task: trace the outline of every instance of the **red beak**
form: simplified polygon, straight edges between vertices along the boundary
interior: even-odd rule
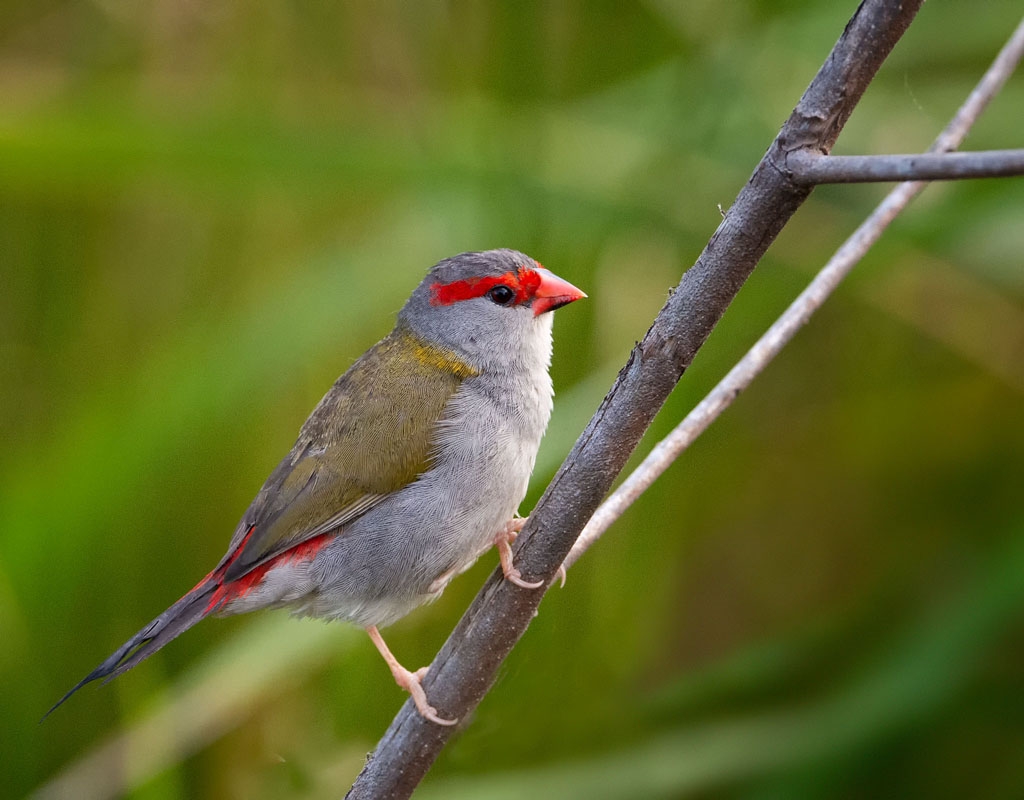
[[[587,297],[585,293],[568,282],[555,275],[545,268],[537,268],[533,270],[541,277],[541,281],[533,296],[532,307],[534,311],[534,316],[559,308],[579,299]]]

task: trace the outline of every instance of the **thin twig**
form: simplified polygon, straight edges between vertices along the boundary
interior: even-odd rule
[[[837,156],[805,151],[790,153],[787,164],[797,182],[809,184],[950,180],[1017,176],[1024,175],[1024,149],[954,153],[937,153],[890,155]]]
[[[805,147],[829,151],[869,83],[916,14],[922,0],[865,0],[853,15],[844,32],[693,267],[687,271],[641,343],[637,345],[618,378],[537,505],[517,543],[516,563],[526,580],[551,580],[672,389],[775,237],[808,196],[812,187],[797,185],[784,169],[786,154]],[[499,667],[529,625],[546,590],[525,591],[503,580],[499,572],[492,574],[435,659],[423,683],[428,696],[441,715],[465,720],[493,684]],[[411,795],[455,729],[429,724],[408,701],[394,720],[348,794],[352,798],[403,798]]]
[[[642,462],[593,515],[567,557],[565,564],[567,570],[736,398],[786,345],[875,243],[887,227],[911,200],[927,186],[926,181],[904,182],[890,192],[871,214],[842,245],[807,287],[748,352],[668,436],[659,442]],[[984,109],[1003,86],[1024,56],[1024,25],[1022,21],[955,116],[935,140],[929,152],[944,152],[959,146]]]

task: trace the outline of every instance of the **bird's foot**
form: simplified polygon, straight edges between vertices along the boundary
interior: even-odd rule
[[[442,726],[451,726],[457,724],[458,719],[447,719],[440,717],[436,709],[428,703],[425,692],[422,686],[422,680],[427,673],[429,667],[423,667],[414,672],[408,670],[400,664],[385,643],[376,626],[367,627],[368,634],[387,664],[398,686],[409,693],[420,715],[429,721]]]
[[[442,591],[450,581],[457,571],[457,568],[452,568],[441,575],[437,578],[428,586],[427,593],[430,594],[435,594]]]
[[[514,518],[503,526],[495,536],[493,542],[498,551],[502,569],[505,578],[514,584],[525,589],[534,589],[542,587],[545,581],[531,582],[523,580],[521,573],[513,564],[513,555],[510,547],[527,521],[527,518]]]

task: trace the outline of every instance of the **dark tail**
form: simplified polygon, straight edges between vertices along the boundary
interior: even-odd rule
[[[44,720],[83,686],[95,680],[102,679],[106,683],[138,664],[205,617],[212,609],[211,600],[219,582],[211,575],[146,626],[71,689],[43,716]]]

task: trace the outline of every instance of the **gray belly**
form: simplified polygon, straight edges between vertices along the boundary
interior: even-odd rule
[[[440,427],[431,469],[349,525],[308,566],[313,591],[292,604],[297,614],[346,619],[361,625],[386,625],[440,594],[443,587],[434,583],[442,576],[454,574],[470,566],[490,545],[495,534],[515,513],[526,492],[541,437],[550,413],[550,393],[539,391],[509,414],[508,403],[495,403],[490,393],[473,392],[457,392]]]

